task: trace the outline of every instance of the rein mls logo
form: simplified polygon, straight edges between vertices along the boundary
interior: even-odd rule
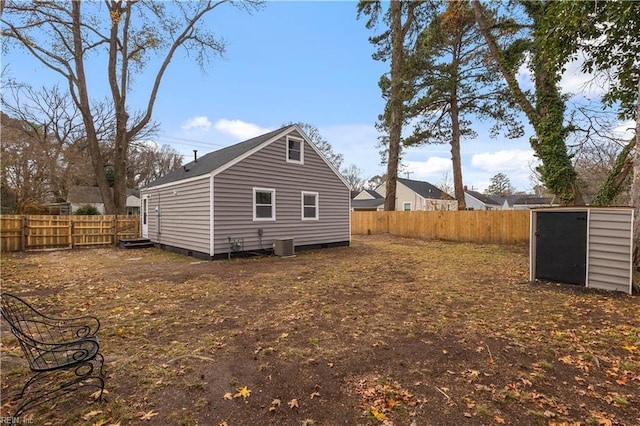
[[[33,424],[34,420],[30,418],[24,418],[22,419],[18,417],[0,417],[0,425],[8,424],[12,425],[23,424]]]

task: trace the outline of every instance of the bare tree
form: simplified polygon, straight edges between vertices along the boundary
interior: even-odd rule
[[[33,57],[64,78],[67,83],[73,101],[81,113],[94,172],[108,214],[126,212],[127,163],[130,144],[151,121],[155,102],[165,72],[179,49],[184,48],[202,68],[214,54],[223,54],[226,44],[205,25],[205,17],[222,4],[231,2],[227,0],[212,1],[172,2],[104,0],[105,3],[72,1],[41,2],[7,1],[2,14],[3,40],[11,41],[27,50]],[[110,102],[115,114],[113,162],[114,189],[111,193],[105,173],[106,160],[99,137],[98,126],[91,113],[95,102],[92,95],[87,72],[88,58],[93,55],[99,55],[107,58],[104,80],[110,89]],[[152,83],[146,106],[136,115],[128,101],[135,73],[143,73]],[[240,5],[250,12],[262,4],[261,0],[247,0]],[[153,55],[161,57],[160,66],[155,70],[148,69],[148,58]]]
[[[143,186],[164,175],[177,168],[182,167],[183,157],[179,152],[169,145],[164,145],[160,147],[153,143],[136,143],[131,151],[128,173],[128,186],[133,187]]]

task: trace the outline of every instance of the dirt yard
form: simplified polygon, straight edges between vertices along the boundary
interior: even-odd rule
[[[443,243],[382,236],[355,237],[350,247],[301,252],[292,258],[262,257],[206,262],[153,249],[137,250],[98,249],[2,255],[2,290],[20,295],[45,312],[57,316],[93,314],[101,320],[100,340],[107,378],[105,401],[93,404],[83,393],[31,411],[20,421],[38,425],[416,425],[477,425],[481,424],[542,425],[640,425],[640,297],[548,283],[528,283],[528,247]],[[2,323],[2,416],[9,416],[16,404],[10,400],[30,376],[16,340]]]

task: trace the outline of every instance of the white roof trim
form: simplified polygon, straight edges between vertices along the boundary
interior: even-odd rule
[[[169,182],[155,186],[149,187],[144,187],[140,189],[141,195],[143,191],[144,192],[148,192],[153,191],[157,189],[162,189],[177,185],[191,182],[196,181],[202,179],[209,179],[213,174],[209,173],[204,174],[175,181]]]

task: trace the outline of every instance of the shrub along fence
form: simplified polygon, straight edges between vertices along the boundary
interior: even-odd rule
[[[387,233],[405,237],[409,237],[467,242],[511,244],[528,243],[530,238],[530,212],[526,210],[512,210],[480,211],[468,210],[470,211],[410,211],[378,212],[354,211],[351,216],[351,232],[355,235],[362,235]]]
[[[125,238],[136,238],[140,236],[140,216],[111,215],[93,215],[89,216],[77,215],[60,216],[50,215],[1,215],[0,220],[0,231],[1,252],[71,248],[89,246],[117,245],[119,240]]]

